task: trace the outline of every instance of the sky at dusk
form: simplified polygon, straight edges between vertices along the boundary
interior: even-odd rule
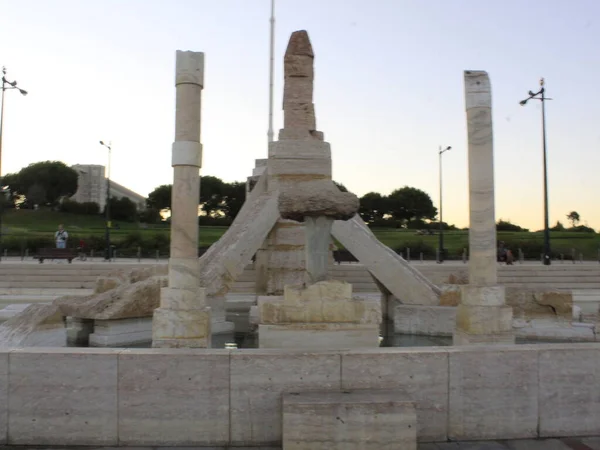
[[[306,28],[315,50],[315,104],[318,126],[332,146],[334,178],[359,196],[373,190],[385,194],[406,184],[427,191],[438,206],[438,146],[453,146],[444,156],[444,220],[459,226],[468,225],[467,138],[463,81],[463,70],[487,70],[492,84],[496,194],[496,216],[535,230],[543,228],[543,186],[540,102],[518,106],[529,90],[538,90],[541,75],[546,78],[547,108],[550,221],[567,223],[566,215],[574,209],[589,226],[600,229],[600,213],[595,196],[600,190],[600,51],[600,3],[596,0],[276,0],[275,93],[275,131],[282,126],[283,55],[291,32]],[[13,172],[30,163],[45,160],[61,160],[68,164],[106,164],[107,152],[97,141],[113,141],[112,179],[145,196],[160,184],[172,183],[171,146],[174,136],[174,65],[176,50],[204,51],[206,64],[202,111],[203,174],[241,182],[251,174],[255,159],[267,156],[269,39],[270,0],[0,0],[0,65],[7,66],[8,76],[30,92],[25,98],[13,90],[6,93],[2,173]]]

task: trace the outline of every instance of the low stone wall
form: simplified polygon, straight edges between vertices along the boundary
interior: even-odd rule
[[[284,350],[208,350],[31,348],[0,352],[0,444],[22,445],[167,446],[280,446],[282,438],[282,394],[291,391],[354,389],[398,390],[417,406],[417,434],[420,441],[521,439],[539,437],[600,435],[600,344],[569,344],[393,349],[307,352]]]

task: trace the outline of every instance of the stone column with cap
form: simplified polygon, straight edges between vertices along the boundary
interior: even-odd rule
[[[154,312],[153,323],[153,347],[210,347],[211,328],[210,310],[206,305],[204,289],[200,287],[198,257],[198,213],[200,181],[199,170],[202,164],[201,125],[201,94],[204,83],[204,52],[176,51],[176,122],[175,141],[172,148],[172,165],[174,169],[171,215],[171,237],[168,279],[169,286],[161,290],[161,306]]]
[[[493,137],[491,89],[488,74],[483,71],[465,71],[464,76],[468,137],[469,190],[470,212],[469,247],[469,284],[462,286],[461,301],[457,309],[456,325],[454,335],[454,345],[486,344],[493,343],[514,343],[514,334],[512,328],[512,308],[505,305],[505,294],[504,287],[497,284],[497,255],[494,190]]]

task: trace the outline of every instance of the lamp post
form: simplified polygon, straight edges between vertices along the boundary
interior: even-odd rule
[[[5,194],[4,185],[2,181],[2,142],[4,118],[4,103],[5,91],[11,89],[17,89],[23,96],[27,95],[27,91],[17,86],[17,80],[11,82],[6,79],[6,68],[2,66],[2,78],[0,116],[0,252],[2,248],[2,220],[5,198]]]
[[[545,83],[544,78],[540,78],[540,90],[536,93],[529,91],[529,97],[520,102],[520,106],[525,106],[529,100],[540,100],[542,107],[542,129],[543,151],[543,168],[544,190],[544,244],[543,265],[551,265],[551,251],[550,244],[549,221],[548,196],[547,175],[547,160],[546,137],[545,106],[545,101],[553,99],[545,97]]]
[[[269,114],[268,137],[268,143],[273,142],[274,138],[273,123],[273,90],[274,68],[274,44],[275,22],[275,18],[274,14],[275,10],[275,0],[271,0],[270,34],[270,54],[269,77]]]
[[[443,263],[444,259],[443,250],[444,252],[443,220],[443,207],[442,184],[442,155],[447,151],[451,150],[451,146],[447,146],[444,150],[440,145],[439,150],[439,196],[440,204],[439,217],[440,215],[439,224],[439,234],[438,263]]]
[[[107,144],[106,145],[103,141],[99,141],[101,145],[106,147],[108,150],[108,157],[107,178],[106,199],[105,214],[106,218],[105,235],[105,243],[106,247],[105,252],[105,261],[111,261],[111,253],[110,230],[111,226],[110,211],[110,178],[111,156],[111,143]]]

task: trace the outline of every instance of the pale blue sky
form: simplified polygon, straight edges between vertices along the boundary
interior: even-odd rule
[[[545,76],[548,95],[555,99],[547,107],[551,222],[566,221],[565,214],[575,209],[590,226],[600,229],[600,215],[595,197],[600,190],[600,93],[596,87],[600,78],[600,3],[596,0],[276,0],[275,130],[282,126],[282,58],[291,31],[306,28],[315,49],[317,126],[332,145],[334,178],[359,195],[373,190],[386,194],[407,184],[427,191],[438,205],[437,146],[450,144],[454,149],[444,155],[444,219],[461,226],[468,224],[468,189],[463,77],[464,69],[486,70],[490,74],[493,92],[496,178],[496,216],[537,230],[543,226],[540,103],[520,107],[518,103]],[[7,94],[3,160],[3,173],[43,159],[58,159],[69,163],[106,163],[106,153],[97,140],[113,140],[113,179],[145,195],[158,185],[171,182],[170,149],[174,134],[174,56],[177,49],[206,52],[206,72],[203,109],[204,174],[240,181],[251,173],[255,159],[267,157],[269,0],[0,0],[0,61],[30,94],[23,98],[13,91]]]

